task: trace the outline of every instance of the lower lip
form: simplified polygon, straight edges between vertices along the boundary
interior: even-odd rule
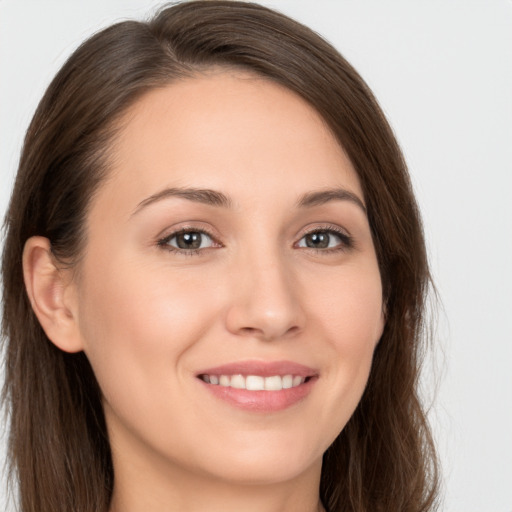
[[[318,377],[312,377],[306,382],[298,386],[277,391],[249,391],[249,390],[210,384],[198,379],[206,388],[206,389],[216,397],[238,408],[250,411],[261,412],[277,412],[288,408],[304,400],[310,392]]]

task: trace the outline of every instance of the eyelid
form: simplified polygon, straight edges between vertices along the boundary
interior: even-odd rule
[[[219,241],[219,236],[214,229],[202,221],[197,221],[191,220],[175,224],[164,229],[155,237],[156,242],[162,241],[178,234],[191,231],[204,233],[209,236],[217,242]]]
[[[213,248],[220,248],[225,246],[219,241],[219,237],[213,234],[212,230],[201,225],[186,224],[170,230],[166,230],[164,235],[157,238],[156,245],[168,251],[184,255],[191,255],[203,253]],[[326,253],[347,251],[355,247],[354,239],[347,230],[335,224],[327,223],[311,225],[303,229],[298,239],[292,247],[324,254]],[[188,232],[195,232],[204,234],[211,239],[213,245],[209,247],[194,249],[183,249],[170,245],[169,241],[173,238],[179,235]],[[336,235],[340,239],[340,243],[336,247],[319,248],[298,246],[299,242],[307,235],[322,232],[331,233]]]
[[[223,247],[223,245],[219,240],[217,236],[212,233],[209,229],[202,226],[192,225],[188,224],[169,230],[171,231],[166,230],[166,234],[162,236],[158,236],[156,243],[157,246],[170,252],[187,255],[192,255],[201,253],[209,249]],[[170,240],[179,235],[188,232],[194,232],[203,234],[210,238],[213,242],[213,246],[204,248],[194,249],[182,249],[169,244]]]
[[[306,226],[302,231],[302,236],[319,231],[333,231],[341,234],[348,237],[350,236],[349,232],[344,228],[336,224],[328,223],[323,223],[315,223],[311,225]]]
[[[322,232],[333,233],[340,238],[341,242],[339,247],[327,248],[323,248],[301,247],[302,249],[311,250],[317,252],[327,253],[348,250],[354,248],[355,243],[353,237],[346,229],[334,224],[326,223],[328,224],[318,224],[310,227],[303,230],[298,240],[294,245],[296,247],[299,242],[307,235]]]

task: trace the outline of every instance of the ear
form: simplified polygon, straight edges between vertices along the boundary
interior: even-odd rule
[[[23,270],[25,285],[32,308],[48,338],[60,349],[67,352],[77,352],[83,349],[77,318],[77,311],[76,288],[72,278],[71,270],[59,268],[51,250],[51,245],[47,238],[37,236],[29,238],[25,245],[23,255]]]

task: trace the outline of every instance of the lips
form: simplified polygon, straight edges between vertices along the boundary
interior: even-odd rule
[[[239,389],[246,389],[252,391],[259,391],[263,390],[272,391],[279,391],[283,389],[287,389],[298,386],[304,383],[310,377],[302,377],[289,374],[283,376],[275,375],[264,377],[260,375],[249,375],[245,376],[240,374],[228,375],[223,374],[219,375],[215,374],[203,374],[199,377],[205,382],[214,385]]]
[[[236,407],[253,411],[270,412],[283,410],[301,401],[307,396],[318,377],[318,372],[314,369],[294,362],[286,361],[264,362],[260,361],[242,361],[205,369],[198,373],[197,377],[213,395]]]

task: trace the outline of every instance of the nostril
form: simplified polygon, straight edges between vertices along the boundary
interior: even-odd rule
[[[240,333],[247,336],[252,336],[256,337],[261,338],[267,341],[285,337],[293,336],[301,330],[299,326],[293,326],[286,329],[283,333],[281,330],[268,328],[269,329],[262,329],[254,327],[244,327],[239,330],[239,334]]]
[[[245,327],[240,330],[243,333],[251,335],[255,335],[257,333],[261,333],[261,330],[251,327]]]

